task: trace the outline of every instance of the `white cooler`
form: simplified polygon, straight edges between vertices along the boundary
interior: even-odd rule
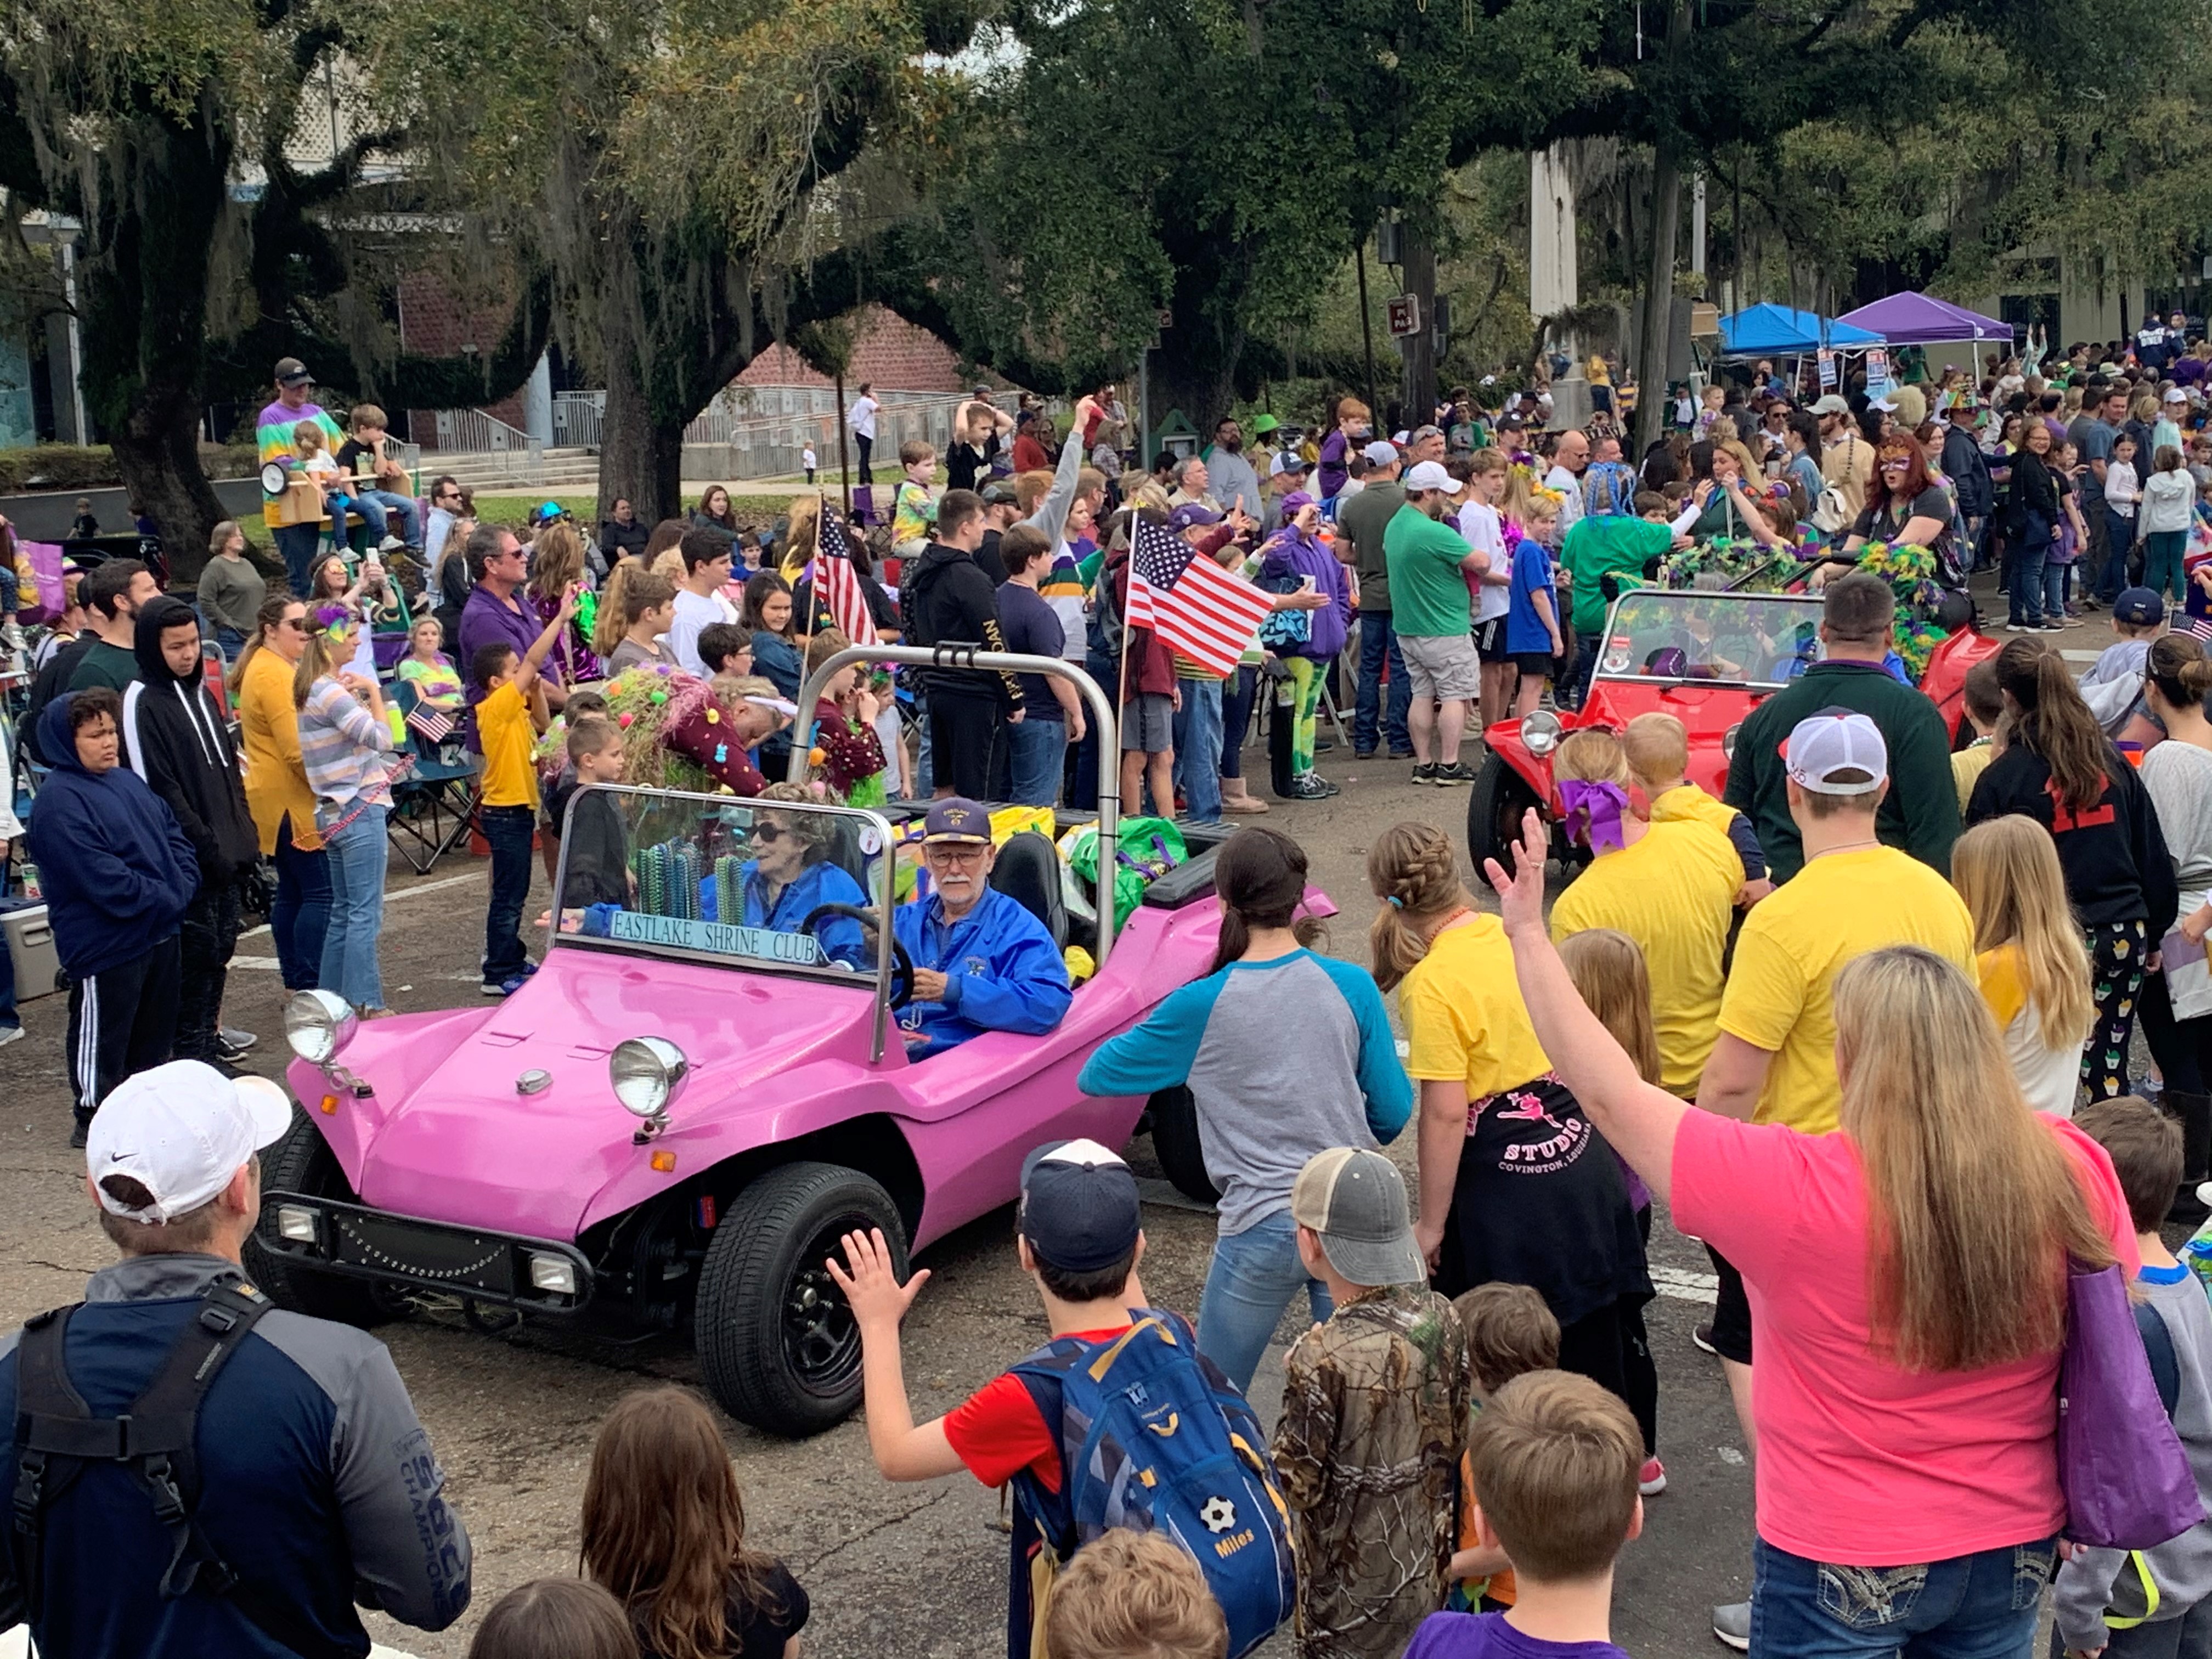
[[[12,961],[16,994],[21,1002],[54,994],[60,965],[46,908],[42,902],[0,912],[0,929],[4,929],[7,947]]]

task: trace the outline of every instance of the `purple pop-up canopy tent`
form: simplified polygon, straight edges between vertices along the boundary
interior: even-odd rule
[[[1907,292],[1890,296],[1844,314],[1836,320],[1880,334],[1893,346],[1977,341],[2002,341],[2008,344],[2015,338],[2012,325],[1922,293]]]

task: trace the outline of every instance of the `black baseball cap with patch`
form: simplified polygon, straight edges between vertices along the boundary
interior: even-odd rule
[[[1078,1139],[1048,1143],[1030,1152],[1023,1164],[1019,1216],[1020,1231],[1036,1257],[1066,1273],[1093,1273],[1110,1267],[1133,1252],[1140,1232],[1140,1201],[1133,1175],[1121,1158],[1094,1140]]]
[[[273,377],[277,384],[289,386],[313,382],[314,378],[301,360],[289,356],[279,359],[274,368]]]
[[[924,842],[969,842],[988,844],[993,839],[989,815],[986,809],[973,800],[953,796],[933,803],[925,818]]]

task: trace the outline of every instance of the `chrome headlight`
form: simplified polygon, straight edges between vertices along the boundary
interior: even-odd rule
[[[1563,724],[1555,714],[1547,710],[1538,710],[1524,717],[1519,726],[1519,736],[1531,756],[1540,757],[1550,755],[1559,745],[1564,734]]]
[[[326,988],[297,992],[287,1003],[283,1018],[287,1042],[298,1057],[317,1066],[328,1066],[352,1037],[359,1024],[356,1012],[343,999]]]
[[[641,1119],[651,1121],[662,1117],[671,1105],[689,1073],[689,1060],[675,1044],[664,1038],[654,1036],[625,1040],[617,1046],[610,1057],[610,1075],[614,1091],[623,1107]]]
[[[1721,738],[1721,745],[1724,757],[1732,759],[1742,727],[1740,722],[1729,726]]]

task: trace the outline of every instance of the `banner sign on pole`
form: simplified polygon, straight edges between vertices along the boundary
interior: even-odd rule
[[[1818,379],[1820,386],[1824,392],[1833,391],[1838,383],[1838,369],[1833,351],[1826,348],[1820,348],[1817,353]]]

